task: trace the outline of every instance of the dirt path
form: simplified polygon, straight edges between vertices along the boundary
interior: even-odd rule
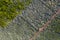
[[[42,28],[39,28],[39,31],[35,33],[33,37],[28,40],[35,40],[35,39],[39,33],[44,31],[44,29],[46,29],[49,24],[50,22],[51,24],[51,21],[55,18],[57,14],[60,14],[60,9],[58,10],[57,11],[57,12],[52,16],[50,20],[48,20],[43,26],[42,24]]]

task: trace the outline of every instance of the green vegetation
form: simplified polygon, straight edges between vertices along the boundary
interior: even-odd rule
[[[8,25],[9,21],[10,23],[12,19],[13,20],[17,15],[21,13],[21,11],[25,9],[26,5],[29,5],[31,1],[32,0],[26,0],[24,3],[24,0],[21,2],[19,1],[21,0],[14,0],[16,1],[12,0],[0,0],[0,26],[2,27],[6,27],[4,26]]]
[[[60,17],[56,17],[56,19],[52,21],[51,28],[52,28],[54,32],[59,33],[60,33]]]

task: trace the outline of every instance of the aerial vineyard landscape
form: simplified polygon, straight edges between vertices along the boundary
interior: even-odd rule
[[[0,40],[60,40],[60,0],[0,0]]]

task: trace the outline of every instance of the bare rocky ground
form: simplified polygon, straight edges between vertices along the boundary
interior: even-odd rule
[[[28,7],[26,7],[26,9],[22,11],[22,14],[21,15],[19,15],[7,26],[8,27],[3,29],[3,28],[0,28],[0,40],[29,40],[34,35],[34,33],[38,31],[38,28],[40,28],[44,23],[46,23],[47,21],[50,20],[51,15],[52,16],[54,14],[54,11],[55,11],[60,8],[60,5],[57,3],[60,2],[59,0],[58,1],[52,1],[55,2],[57,5],[54,4],[54,5],[51,6],[51,5],[48,5],[49,1],[44,1],[44,0],[41,1],[41,0],[32,0],[32,3]],[[60,34],[57,34],[53,32],[53,33],[48,30],[47,30],[41,33],[36,39],[36,40],[59,40],[60,39],[60,36],[59,36]],[[48,36],[49,34],[50,36]],[[45,4],[46,4],[46,5]],[[48,6],[47,5],[48,5]],[[50,38],[51,37],[51,38]]]

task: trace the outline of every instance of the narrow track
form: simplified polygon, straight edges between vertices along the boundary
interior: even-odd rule
[[[48,20],[44,25],[43,24],[41,28],[39,28],[39,31],[34,34],[35,35],[28,40],[35,40],[35,39],[38,35],[39,33],[44,31],[51,22],[56,16],[56,15],[60,14],[60,10],[59,8],[51,18],[52,19]]]

